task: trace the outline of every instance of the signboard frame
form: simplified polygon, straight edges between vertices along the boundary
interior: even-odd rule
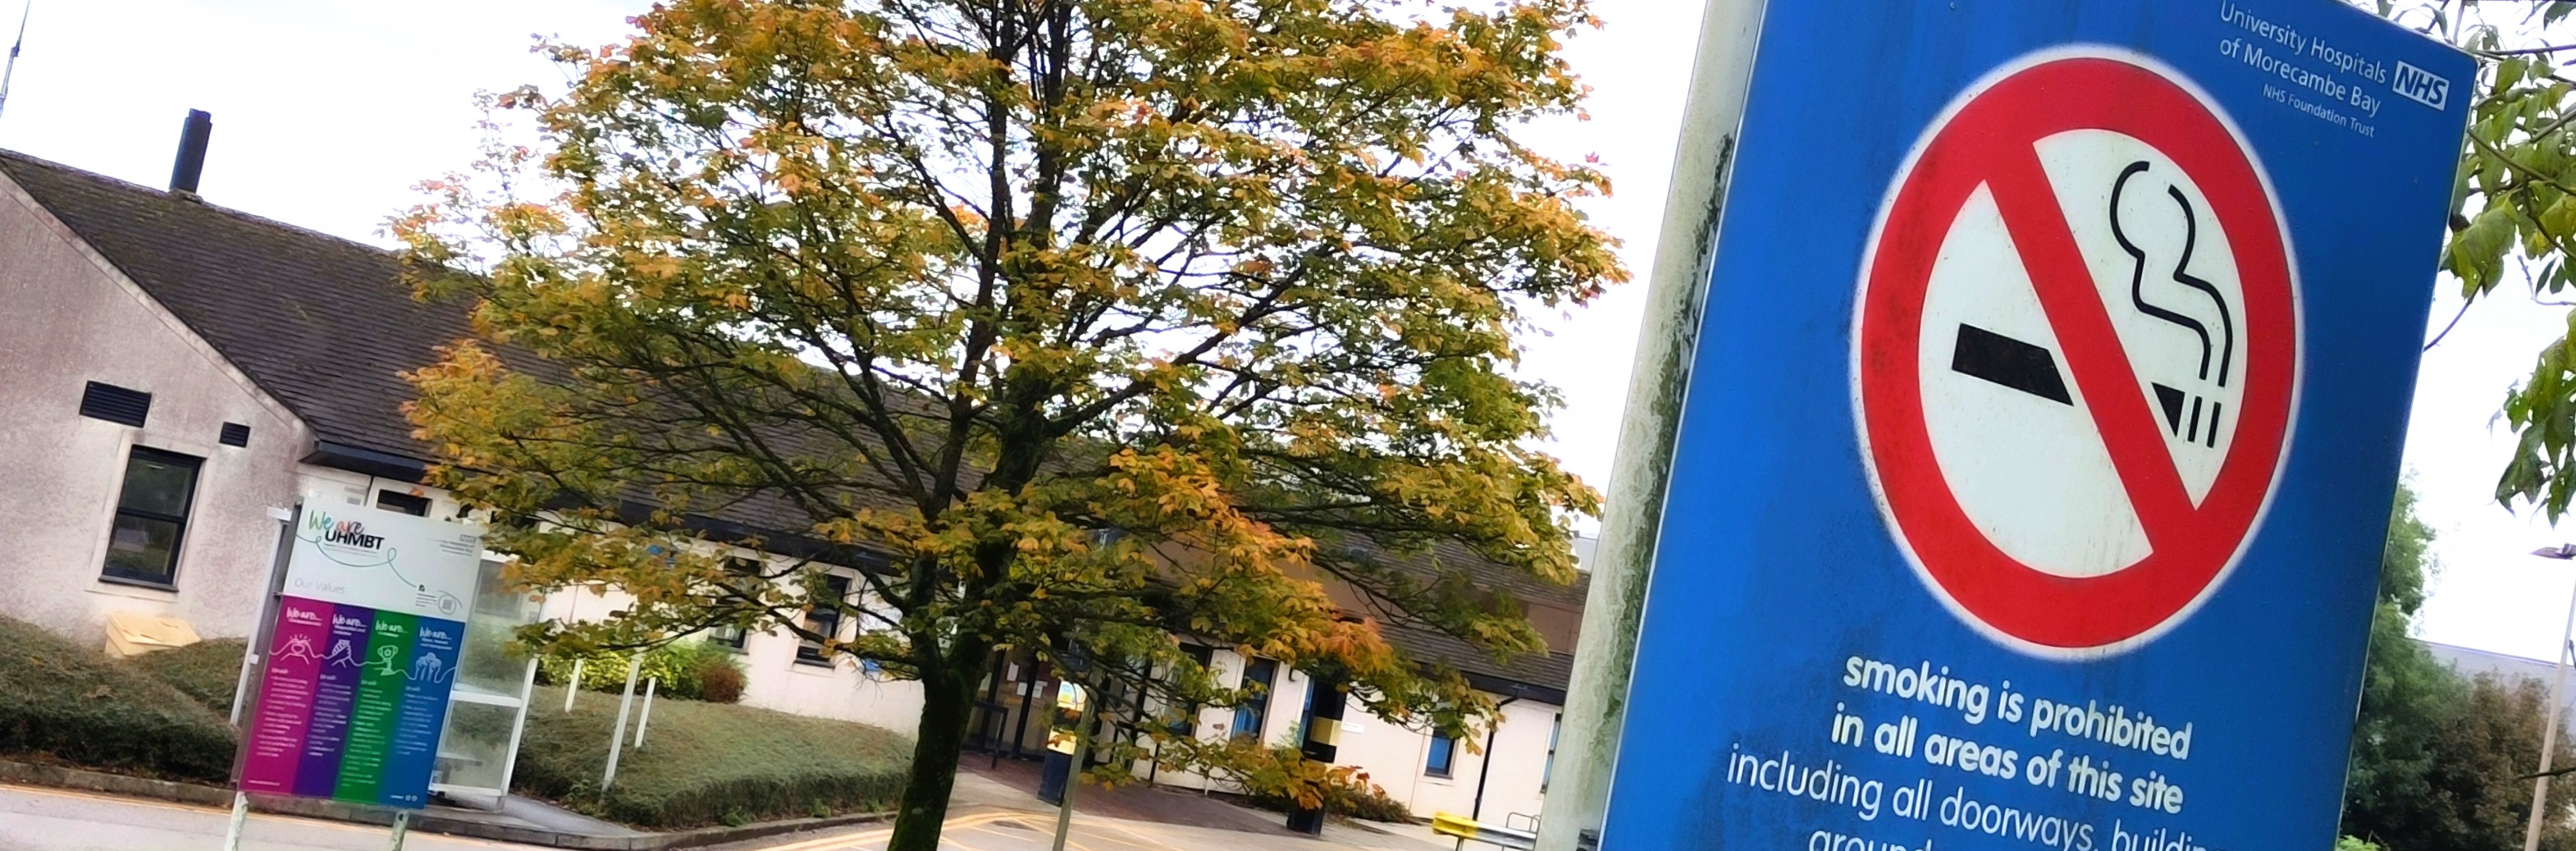
[[[1602,712],[1624,726],[1603,835],[1575,840],[1580,847],[1686,847],[1834,843],[1868,832],[1886,848],[1996,841],[1947,826],[1834,815],[1846,802],[1789,800],[1726,777],[1742,757],[1786,772],[1785,744],[1840,780],[1908,764],[1869,746],[1882,721],[1918,744],[1909,757],[1920,768],[1924,735],[1975,733],[2013,744],[2049,733],[2005,731],[1980,709],[1982,727],[1845,686],[1841,662],[1878,662],[1926,681],[2019,696],[2024,724],[2043,693],[2140,724],[2136,711],[2176,705],[2163,754],[2121,756],[2123,781],[2153,781],[2145,801],[2160,806],[2178,785],[2205,793],[2167,813],[2118,804],[1995,793],[2030,812],[2054,808],[2102,849],[2150,843],[2230,848],[2329,840],[2382,532],[2453,159],[2467,98],[2428,103],[2387,88],[2395,66],[2464,82],[2471,72],[2460,55],[2332,2],[2053,3],[1965,0],[1899,9],[1866,21],[1794,4],[1711,3],[1733,22],[1763,21],[1740,146],[1717,155],[1716,223],[1700,327],[1680,329],[1687,382],[1668,494],[1624,490],[1615,499],[1646,496],[1655,562],[1625,707]],[[1855,400],[1815,389],[1848,386],[1851,356],[1812,357],[1835,343],[1848,347],[1862,239],[1840,226],[1856,206],[1875,212],[1904,150],[1939,107],[1975,78],[2018,57],[2071,44],[2109,45],[2173,61],[2248,127],[2291,245],[2359,245],[2349,256],[2295,260],[2305,279],[2337,281],[2337,298],[2301,304],[2296,422],[2339,416],[2336,441],[2287,439],[2278,483],[2239,563],[2163,630],[2049,651],[1984,635],[1911,569],[1866,483]],[[2329,162],[2369,176],[2396,155],[2351,156],[2359,138],[2410,149],[2413,164],[2370,210],[2317,211]],[[2253,79],[2266,69],[2353,56],[2311,91]],[[1551,803],[1545,848],[1563,848],[1590,814]],[[1693,109],[1725,115],[1724,68],[1702,67]],[[1881,134],[1847,121],[1783,133],[1778,124],[1831,110],[1876,118]],[[1993,778],[1949,773],[1911,805],[1920,808]],[[1843,584],[1845,597],[1827,602],[1789,575],[1805,569]],[[2060,779],[2072,754],[2059,744],[2015,757],[2016,771],[2054,755]],[[1808,216],[1780,215],[1785,184],[1799,184]],[[1578,661],[1578,692],[1620,678]],[[2282,140],[2327,126],[2347,135],[2308,133],[2322,154],[2291,149]],[[1866,177],[1795,168],[1789,151]],[[2267,701],[2233,700],[2208,692],[2260,685]],[[1850,274],[1801,274],[1778,263],[1785,257]],[[2249,740],[2287,730],[2258,761]],[[2262,43],[2296,26],[2303,47]],[[2255,781],[2227,780],[2211,762],[2246,771]],[[1714,22],[1703,40],[1702,65],[1721,34]]]
[[[467,525],[308,496],[285,519],[261,620],[234,714],[244,731],[232,774],[240,792],[316,798],[409,811],[426,806],[482,559],[480,530]],[[247,797],[236,797],[236,821],[242,813]]]

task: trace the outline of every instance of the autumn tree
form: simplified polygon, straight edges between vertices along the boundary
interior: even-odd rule
[[[616,586],[636,599],[620,616],[533,636],[556,644],[641,645],[717,625],[790,630],[919,682],[926,704],[891,849],[933,849],[977,688],[997,647],[1042,648],[1092,686],[1150,690],[1177,707],[1229,699],[1175,643],[1175,632],[1284,660],[1384,717],[1461,731],[1494,709],[1454,671],[1405,657],[1381,629],[1433,629],[1502,655],[1544,647],[1508,592],[1470,580],[1469,566],[1562,582],[1574,576],[1568,524],[1598,496],[1534,448],[1556,396],[1511,374],[1528,315],[1585,301],[1624,277],[1609,244],[1572,206],[1607,187],[1598,171],[1524,148],[1515,128],[1577,110],[1584,91],[1558,54],[1561,37],[1592,22],[1584,0],[1489,0],[1450,8],[1363,0],[672,0],[639,17],[622,44],[551,47],[570,84],[498,97],[499,115],[525,117],[531,139],[495,147],[477,172],[430,184],[430,199],[395,223],[425,295],[476,299],[477,339],[414,374],[413,421],[443,456],[435,481],[501,518],[489,541],[529,587]],[[710,534],[707,518],[757,518],[755,547],[801,540],[809,557],[747,577],[687,543]],[[813,608],[860,622],[855,641],[811,630]],[[861,568],[846,600],[824,593],[824,565]]]

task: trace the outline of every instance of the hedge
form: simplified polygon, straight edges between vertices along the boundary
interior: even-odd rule
[[[229,715],[238,684],[246,646],[245,639],[211,639],[183,647],[153,652],[131,658],[127,663],[174,687],[214,712]]]
[[[727,703],[739,701],[744,678],[738,663],[739,651],[704,641],[683,641],[654,648],[645,652],[636,687],[642,693],[645,679],[659,680],[658,694],[680,698]],[[539,682],[559,686],[572,677],[576,658],[580,658],[581,688],[590,691],[622,692],[633,653],[617,651],[598,651],[586,654],[541,656],[539,660]]]
[[[224,715],[138,666],[107,659],[95,649],[74,644],[31,624],[0,618],[0,754],[13,758],[65,762],[81,766],[172,779],[223,782],[228,779],[237,741]],[[238,665],[240,645],[235,644],[232,657]]]
[[[898,800],[909,763],[912,742],[896,733],[852,722],[796,715],[748,707],[666,698],[654,702],[645,747],[625,751],[616,780],[605,797],[597,793],[619,700],[592,695],[580,698],[574,712],[563,713],[561,687],[539,687],[524,735],[514,782],[516,790],[561,802],[593,815],[646,828],[670,829],[890,808]]]

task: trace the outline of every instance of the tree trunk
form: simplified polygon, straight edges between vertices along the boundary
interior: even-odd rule
[[[989,650],[958,648],[955,668],[923,677],[924,705],[916,736],[916,747],[893,832],[885,851],[938,851],[942,830],[974,705],[973,692],[989,664]]]

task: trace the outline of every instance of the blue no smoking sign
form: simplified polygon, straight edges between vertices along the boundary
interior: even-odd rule
[[[1766,14],[1662,526],[1603,842],[1605,849],[2240,851],[2324,847],[2332,841],[2385,523],[2474,69],[2466,56],[2332,0],[1991,0],[1863,5],[1778,0]]]

